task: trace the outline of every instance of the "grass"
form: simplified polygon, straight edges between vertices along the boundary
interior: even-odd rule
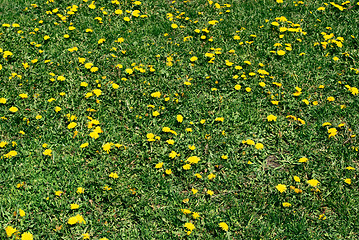
[[[94,1],[33,1],[0,1],[0,81],[2,88],[0,95],[0,239],[7,239],[234,239],[357,239],[359,231],[358,157],[359,111],[358,29],[359,5],[357,1],[325,3],[321,1],[211,1]]]

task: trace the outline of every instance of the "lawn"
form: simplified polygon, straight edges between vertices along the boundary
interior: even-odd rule
[[[127,239],[359,239],[359,90],[359,1],[347,1],[229,0],[142,1],[124,0],[47,0],[0,1],[0,239],[87,239],[104,240]]]

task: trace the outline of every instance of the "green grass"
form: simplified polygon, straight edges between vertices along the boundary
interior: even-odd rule
[[[87,239],[134,239],[357,239],[359,235],[358,153],[359,117],[358,23],[359,15],[359,1],[327,3],[320,1],[224,1],[144,1],[140,3],[133,1],[95,1],[95,10],[89,7],[92,1],[34,1],[0,1],[0,83],[2,87],[0,100],[0,239],[26,239],[26,233],[37,239]],[[187,170],[183,168],[192,155],[201,159]],[[79,215],[85,222],[72,223],[72,217]],[[99,136],[93,139],[89,134],[97,128]],[[281,193],[276,187],[281,183],[287,189]],[[314,179],[320,182],[312,187],[307,181]],[[93,63],[94,71],[86,68],[85,63]],[[71,209],[70,204],[79,204],[79,209]],[[52,149],[50,156],[45,154],[45,149]],[[148,139],[149,133],[154,134],[154,141]],[[270,115],[277,117],[274,121],[267,120]],[[229,229],[219,227],[224,221]],[[177,120],[178,114],[183,116],[183,122]],[[17,107],[19,111],[11,112],[11,107]],[[77,123],[75,127],[69,128],[71,122]],[[307,158],[308,162],[298,162],[302,158]],[[188,223],[195,227],[191,232]],[[77,11],[69,12],[76,5]],[[298,175],[300,182],[293,180]],[[163,131],[169,128],[175,132]]]

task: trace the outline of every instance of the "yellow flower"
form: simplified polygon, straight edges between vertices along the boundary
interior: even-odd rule
[[[329,138],[336,135],[337,133],[337,132],[336,128],[330,128],[329,130],[328,128]]]
[[[348,178],[344,180],[344,182],[350,185],[351,183],[351,179]]]
[[[235,85],[235,90],[240,90],[241,89],[241,85]]]
[[[157,163],[155,166],[156,169],[162,168],[163,166],[163,162],[159,162],[161,163]]]
[[[177,115],[177,121],[181,123],[183,120],[183,116],[181,115]]]
[[[24,210],[20,209],[19,208],[19,213],[21,217],[24,217],[26,215]]]
[[[151,97],[160,98],[161,97],[161,93],[159,92],[153,92],[155,93],[151,93]]]
[[[13,106],[13,107],[10,108],[9,111],[14,113],[18,111],[18,108]]]
[[[200,174],[196,173],[195,176],[199,179],[203,178],[202,177]]]
[[[24,232],[21,236],[21,240],[33,240],[33,235],[32,234],[28,232]]]
[[[170,139],[166,141],[169,145],[172,145],[176,142],[174,140]]]
[[[322,124],[323,128],[325,126],[330,126],[332,124],[328,122],[326,122]]]
[[[185,222],[184,227],[191,231],[192,231],[196,228],[195,227],[193,223],[186,223]]]
[[[196,156],[191,156],[185,161],[188,162],[191,164],[197,164],[199,162],[200,158]]]
[[[8,101],[4,98],[0,98],[0,103],[5,104],[6,104],[6,101]]]
[[[93,63],[86,63],[85,66],[86,69],[90,69],[93,65]]]
[[[228,231],[229,227],[228,226],[225,222],[221,222],[220,224],[219,222],[219,227],[223,228],[222,229],[222,230],[227,231]]]
[[[61,191],[56,191],[55,194],[56,196],[60,197],[61,195],[62,194],[65,192]]]
[[[19,94],[19,96],[23,99],[28,98],[28,95],[23,93],[24,94]]]
[[[170,25],[172,26],[171,27],[174,29],[178,28],[178,25],[174,23]]]
[[[93,72],[97,72],[98,71],[98,67],[91,67],[90,71]]]
[[[291,205],[291,204],[287,202],[284,202],[282,203],[283,207],[290,207]]]
[[[52,150],[50,149],[46,149],[43,153],[43,155],[48,156],[52,156]]]
[[[218,122],[223,122],[224,120],[224,118],[222,117],[218,117],[214,120]]]
[[[102,38],[98,40],[98,44],[101,44],[107,40],[103,38]]]
[[[69,218],[68,223],[68,224],[73,225],[77,223],[82,223],[86,224],[86,222],[81,215],[77,214],[76,216],[72,217]]]
[[[256,145],[255,143],[255,148],[259,150],[263,149],[264,147],[265,146],[261,143],[257,143]]]
[[[84,233],[83,235],[82,233],[83,239],[90,239],[90,234],[88,233]]]
[[[54,111],[55,110],[57,112],[61,111],[61,107],[57,107],[59,106],[55,107]]]
[[[314,179],[310,179],[312,180],[308,180],[307,183],[313,187],[316,187],[319,183],[319,181]]]
[[[77,204],[71,204],[70,207],[72,210],[78,209],[79,207],[79,205]]]
[[[109,143],[107,143],[102,146],[103,150],[107,152],[108,154],[110,152],[111,146],[113,144]]]
[[[199,214],[197,212],[193,212],[192,215],[194,219],[195,219],[199,218]]]
[[[199,59],[195,56],[194,56],[190,58],[190,61],[193,62],[197,61]]]
[[[270,123],[270,121],[276,121],[277,119],[277,117],[273,115],[269,115],[268,117],[267,115],[267,119]]]
[[[101,95],[102,91],[99,89],[94,89],[92,92],[98,97]]]
[[[191,165],[189,164],[185,164],[183,167],[184,170],[189,170],[191,167]]]
[[[109,176],[110,177],[114,179],[116,179],[120,177],[116,174],[118,173],[111,172]]]
[[[328,97],[327,100],[330,101],[330,102],[335,100],[335,98],[333,97]]]
[[[5,229],[6,233],[9,238],[16,232],[17,232],[17,229],[10,226],[7,226]]]
[[[308,159],[309,158],[303,157],[299,159],[298,162],[303,163],[308,161]]]
[[[292,177],[294,178],[294,181],[299,182],[300,182],[300,178],[297,176]]]
[[[284,56],[286,52],[282,50],[278,50],[280,51],[277,51],[277,55],[282,56],[283,54]]]
[[[154,117],[159,116],[161,114],[157,111],[154,111],[152,114]]]
[[[286,189],[287,189],[285,185],[281,184],[278,184],[276,187],[276,188],[280,193],[284,193],[282,192],[286,191]]]
[[[77,123],[73,122],[72,122],[66,127],[69,129],[75,128],[77,125]]]
[[[172,170],[171,169],[167,169],[166,168],[165,173],[168,175],[172,174]]]
[[[196,189],[192,188],[191,190],[193,194],[195,194],[199,191]]]
[[[87,147],[89,144],[88,142],[81,144],[80,147],[83,148]]]
[[[217,176],[215,174],[211,173],[208,175],[208,179],[210,180],[215,178]]]
[[[181,209],[181,211],[185,214],[189,214],[192,212],[188,209]]]
[[[215,193],[211,190],[207,190],[207,192],[205,192],[211,196]]]
[[[84,192],[84,188],[80,187],[78,187],[76,192],[80,194],[83,194]]]

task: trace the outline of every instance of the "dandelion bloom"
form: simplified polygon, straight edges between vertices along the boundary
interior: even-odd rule
[[[180,124],[183,120],[183,116],[181,115],[177,115],[177,120]]]
[[[184,226],[185,227],[189,230],[191,231],[195,229],[195,227],[193,223],[185,223]]]
[[[222,230],[227,231],[228,231],[229,227],[228,226],[225,222],[221,222],[220,224],[219,222],[219,227],[223,228],[222,229]]]
[[[309,158],[303,157],[299,159],[298,162],[303,163],[308,161],[308,159]]]
[[[50,149],[46,149],[43,153],[43,155],[48,156],[52,156],[52,150]]]
[[[286,191],[286,189],[287,189],[285,185],[281,184],[278,184],[276,187],[276,188],[280,193],[284,193],[282,192]]]
[[[21,236],[21,240],[33,240],[33,235],[32,234],[28,232],[24,232]]]
[[[17,229],[10,226],[7,226],[5,229],[5,231],[8,237],[11,237],[16,231],[17,233]]]
[[[13,106],[13,107],[10,108],[9,111],[14,113],[18,111],[18,108]]]
[[[114,179],[116,179],[120,177],[116,174],[118,173],[111,172],[109,176],[110,177]]]
[[[268,117],[267,115],[267,119],[270,123],[270,121],[276,121],[277,119],[277,117],[273,115],[269,115]]]
[[[193,62],[197,61],[199,59],[195,56],[194,56],[190,58],[190,61]]]
[[[310,186],[315,187],[319,184],[319,181],[314,179],[310,179],[312,180],[308,180],[307,182]]]

